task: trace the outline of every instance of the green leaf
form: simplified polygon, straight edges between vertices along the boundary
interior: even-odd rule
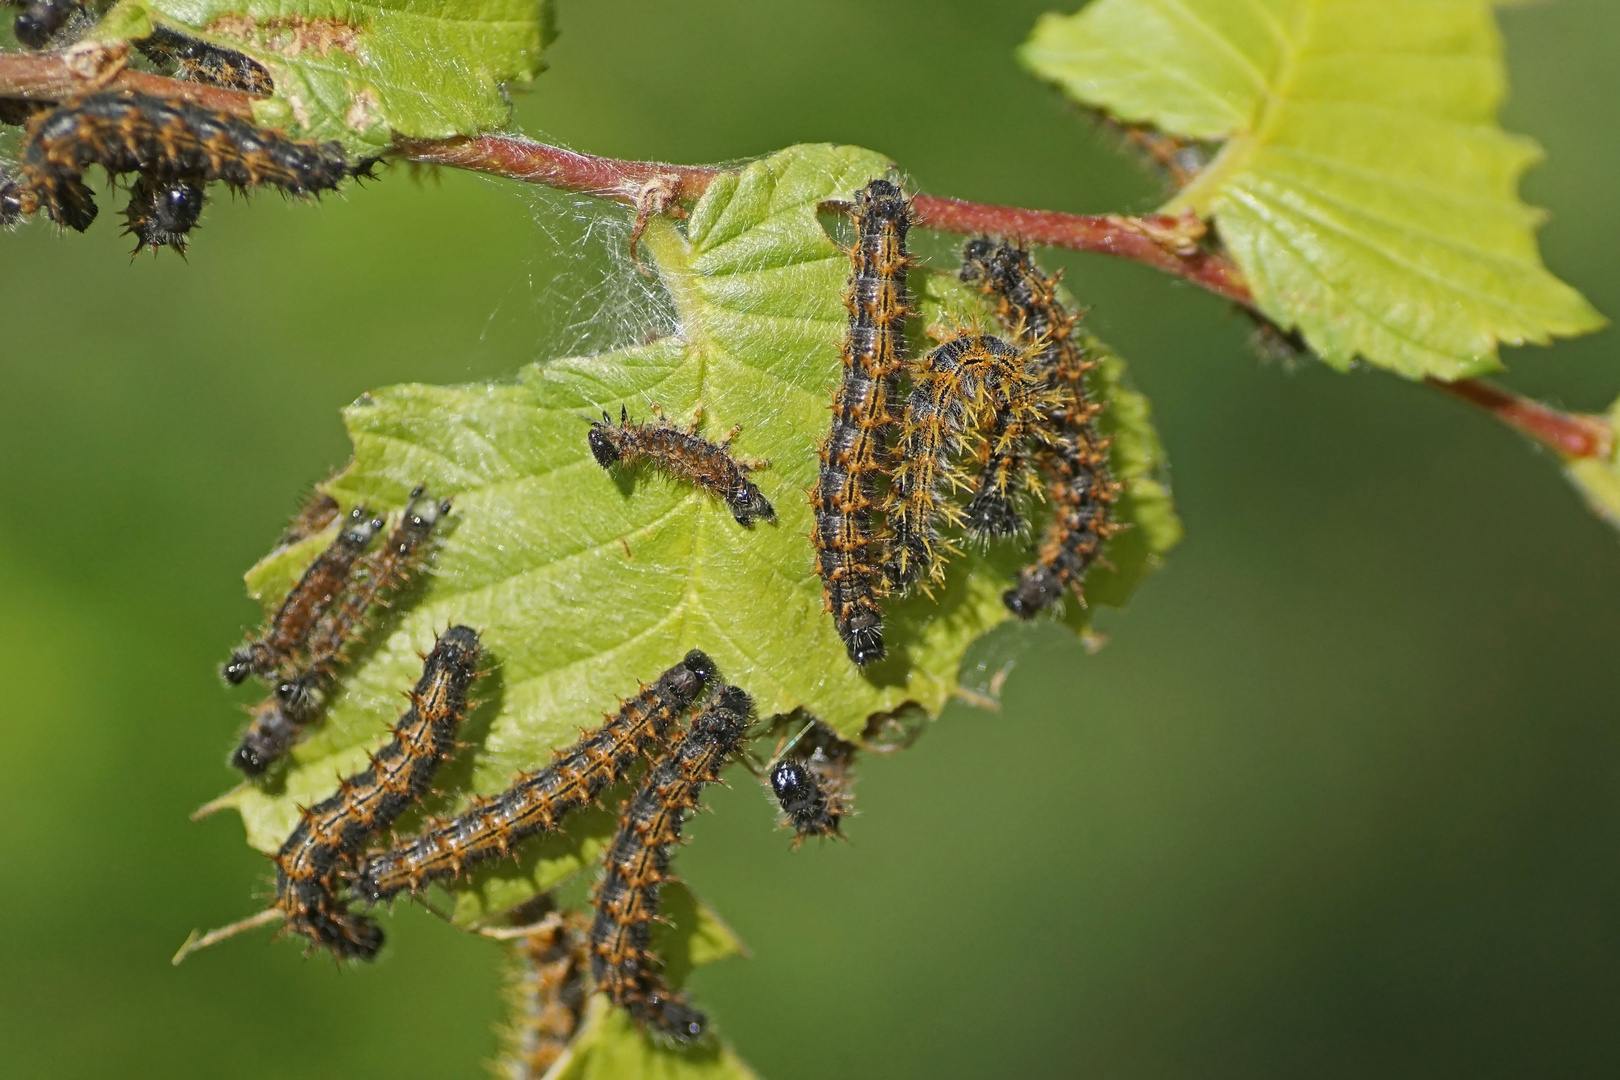
[[[1614,527],[1620,528],[1620,439],[1614,439],[1616,446],[1607,457],[1564,458],[1563,462],[1567,475],[1584,497],[1595,514]],[[1606,420],[1612,434],[1620,429],[1620,400],[1616,400],[1605,417],[1591,416],[1591,420]]]
[[[1164,209],[1214,218],[1224,243],[1247,276],[1259,308],[1282,327],[1300,330],[1315,353],[1342,370],[1358,357],[1410,377],[1461,378],[1498,368],[1497,347],[1590,332],[1605,322],[1582,296],[1544,269],[1533,234],[1543,214],[1518,200],[1518,178],[1541,154],[1533,141],[1501,131],[1495,117],[1506,88],[1500,34],[1485,0],[1097,0],[1074,16],[1045,15],[1019,53],[1022,63],[1081,102],[1177,135],[1226,142],[1213,163]]]
[[[547,1074],[550,1080],[729,1080],[756,1080],[756,1075],[723,1040],[713,1039],[689,1048],[676,1048],[660,1044],[640,1031],[625,1011],[612,1008],[602,994],[591,997],[581,1029],[569,1051]]]
[[[102,39],[125,40],[147,35],[155,22],[251,56],[268,68],[275,82],[275,96],[254,108],[257,121],[305,137],[342,140],[349,149],[362,153],[388,147],[392,133],[413,137],[440,138],[504,127],[510,114],[502,83],[531,81],[541,68],[541,51],[551,36],[549,0],[125,0],[110,11],[96,32]]]
[[[454,510],[423,588],[382,625],[285,773],[235,790],[222,803],[240,809],[253,846],[273,852],[295,823],[297,808],[325,796],[379,745],[438,630],[463,622],[482,632],[490,669],[462,738],[473,745],[442,771],[435,786],[452,794],[438,810],[452,810],[467,793],[502,791],[516,771],[532,769],[694,646],[709,652],[727,679],[751,692],[763,716],[804,707],[857,741],[870,715],[914,706],[936,715],[956,689],[961,655],[972,641],[1009,616],[1000,598],[1028,553],[1012,547],[957,558],[935,600],[921,595],[886,604],[890,659],[863,672],[850,663],[822,603],[811,551],[809,505],[846,319],[842,296],[849,262],[818,221],[817,203],[846,197],[889,167],[885,159],[854,147],[792,148],[715,181],[684,224],[655,218],[643,241],[674,301],[678,334],[616,353],[531,365],[512,383],[446,387],[406,385],[375,391],[346,410],[356,460],[328,489],[342,503],[397,509],[417,482],[454,499]],[[655,403],[682,422],[702,404],[705,430],[715,438],[741,426],[733,446],[738,455],[771,460],[753,476],[777,510],[778,522],[745,529],[715,499],[661,475],[605,473],[589,455],[586,420],[623,404],[644,419]],[[1113,467],[1130,492],[1121,517],[1134,526],[1109,542],[1114,569],[1091,580],[1099,601],[1119,606],[1180,530],[1158,477],[1163,457],[1143,399],[1124,388],[1122,362],[1112,358],[1096,373],[1095,389],[1112,403]],[[526,847],[520,859],[486,867],[454,893],[458,923],[475,923],[558,884],[591,863],[614,829],[610,812],[580,814],[567,833]],[[946,272],[916,270],[912,278],[922,315],[913,321],[919,350],[930,327],[993,322],[980,297]],[[250,591],[271,605],[331,534],[269,555],[248,577]]]

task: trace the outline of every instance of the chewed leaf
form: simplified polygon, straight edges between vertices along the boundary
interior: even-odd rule
[[[97,31],[102,38],[136,39],[159,24],[251,56],[269,70],[275,84],[274,97],[255,108],[258,121],[301,137],[342,140],[351,150],[362,153],[388,146],[392,133],[426,139],[471,134],[505,125],[510,110],[501,83],[530,81],[541,68],[541,53],[549,33],[549,0],[207,0],[124,0],[110,12]]]
[[[475,689],[483,703],[462,734],[471,745],[436,780],[452,811],[469,794],[502,791],[517,771],[535,769],[693,647],[709,652],[726,678],[751,693],[762,717],[803,707],[858,741],[870,715],[916,707],[936,714],[957,688],[958,666],[968,644],[1009,616],[1000,598],[1028,553],[1011,547],[959,557],[934,598],[918,595],[885,606],[891,657],[863,671],[852,665],[824,608],[811,550],[808,490],[815,480],[846,319],[842,297],[849,263],[817,219],[818,203],[845,198],[890,167],[882,157],[857,148],[812,146],[789,149],[715,181],[684,224],[654,219],[643,242],[674,302],[679,334],[619,352],[532,365],[513,383],[451,387],[397,386],[369,393],[346,412],[356,461],[327,488],[346,508],[363,500],[379,511],[399,507],[417,483],[454,504],[420,593],[385,620],[282,777],[233,792],[254,847],[273,851],[292,827],[298,806],[325,796],[379,744],[437,631],[458,622],[480,630],[492,673]],[[739,426],[732,450],[742,458],[770,461],[751,475],[777,510],[777,521],[743,528],[718,499],[654,472],[603,470],[590,455],[587,420],[622,407],[641,420],[658,404],[672,421],[685,423],[702,407],[704,432],[717,439]],[[1156,477],[1163,458],[1141,399],[1123,390],[1121,363],[1112,359],[1098,374],[1098,392],[1114,397],[1115,473],[1134,493],[1123,505],[1133,527],[1113,539],[1114,580],[1098,584],[1098,600],[1119,605],[1178,530]],[[613,832],[611,812],[580,814],[568,833],[524,848],[520,858],[486,866],[456,892],[457,922],[476,922],[547,889],[589,864]],[[932,326],[994,321],[979,296],[944,271],[918,270],[911,281],[920,303],[915,349]],[[271,601],[298,569],[283,551],[249,573],[250,589]],[[313,540],[298,550],[307,561],[321,545]]]
[[[1216,159],[1165,208],[1213,218],[1263,312],[1282,327],[1300,330],[1315,353],[1339,369],[1360,357],[1409,377],[1461,378],[1498,368],[1497,344],[1541,343],[1598,329],[1605,322],[1580,294],[1544,269],[1533,234],[1543,215],[1517,198],[1520,175],[1541,156],[1533,142],[1501,131],[1495,117],[1506,86],[1500,36],[1485,0],[1097,0],[1074,16],[1045,15],[1019,54],[1026,66],[1087,105],[1182,136],[1226,142]]]
[[[756,1074],[721,1039],[713,1038],[691,1047],[679,1048],[663,1045],[643,1033],[625,1011],[612,1008],[604,996],[595,994],[590,1001],[580,1030],[567,1054],[547,1074],[550,1080],[695,1080],[757,1080]]]

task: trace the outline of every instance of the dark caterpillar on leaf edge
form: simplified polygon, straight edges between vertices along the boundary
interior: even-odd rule
[[[239,52],[212,44],[163,26],[155,26],[152,35],[133,43],[141,53],[156,63],[172,67],[176,78],[187,81],[199,82],[269,97],[274,91],[274,82],[269,72],[262,64]]]
[[[425,660],[423,674],[411,696],[411,705],[394,727],[392,739],[372,757],[370,767],[340,781],[338,793],[303,811],[299,823],[275,857],[277,872],[274,906],[284,914],[285,928],[331,950],[340,958],[373,959],[383,943],[383,933],[373,920],[349,912],[337,894],[342,876],[362,846],[423,796],[441,763],[455,750],[457,732],[469,708],[466,692],[476,677],[480,651],[478,633],[465,626],[453,626],[440,636]]]
[[[912,308],[905,278],[911,264],[905,241],[913,220],[911,205],[899,187],[885,180],[873,180],[856,194],[852,208],[856,240],[850,250],[852,272],[845,298],[850,320],[842,352],[842,378],[833,400],[833,422],[820,451],[820,472],[810,500],[816,521],[812,539],[826,608],[831,614],[851,661],[861,666],[883,659],[882,616],[877,601],[884,588],[885,544],[873,527],[877,478],[889,472],[888,436],[896,423],[895,409],[899,375],[905,363],[905,327]]]
[[[810,836],[841,837],[840,821],[852,813],[852,770],[857,748],[839,737],[830,727],[813,717],[797,737],[782,750],[767,771],[767,782],[781,810],[781,824],[792,828],[796,834],[792,845],[797,848]]]
[[[717,676],[713,663],[702,651],[695,650],[628,701],[605,724],[585,733],[573,746],[556,752],[550,767],[519,777],[510,789],[491,798],[479,798],[454,819],[428,823],[422,832],[368,858],[354,882],[355,893],[371,903],[387,900],[404,891],[417,891],[436,880],[456,877],[476,863],[510,855],[526,838],[559,830],[570,813],[594,801],[606,786],[624,779],[633,763],[661,743],[676,720]]]
[[[678,842],[686,812],[699,806],[701,788],[715,781],[751,726],[752,701],[740,688],[727,685],[695,719],[670,750],[649,771],[620,815],[618,831],[605,859],[604,870],[593,897],[596,915],[590,933],[592,972],[599,988],[652,1033],[680,1044],[699,1040],[707,1028],[707,1018],[667,986],[661,974],[662,962],[650,949],[651,923],[658,918],[660,886],[669,878],[670,847]]]
[[[769,463],[742,463],[727,449],[736,429],[721,443],[710,442],[696,434],[697,424],[684,430],[661,418],[650,424],[629,422],[626,408],[621,407],[621,419],[616,425],[605,411],[600,422],[593,422],[587,439],[594,458],[604,468],[644,461],[669,474],[690,483],[723,500],[740,526],[751,527],[756,519],[775,522],[775,510],[746,474]]]

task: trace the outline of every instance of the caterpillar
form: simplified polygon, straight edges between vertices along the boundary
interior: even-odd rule
[[[277,869],[275,905],[284,915],[286,928],[332,950],[340,958],[374,958],[383,941],[381,929],[371,920],[348,911],[336,893],[340,877],[365,842],[389,825],[425,793],[441,762],[455,750],[457,731],[468,710],[467,690],[476,677],[481,648],[477,632],[459,624],[445,631],[425,659],[423,674],[411,696],[411,704],[394,727],[392,740],[373,756],[368,768],[340,781],[337,793],[303,812],[299,823],[275,857]]]
[[[38,206],[37,196],[23,183],[3,167],[0,167],[0,227],[13,227],[35,212]]]
[[[599,988],[653,1033],[682,1044],[702,1038],[708,1024],[705,1016],[668,988],[661,975],[661,960],[649,949],[651,925],[658,915],[660,885],[667,879],[671,845],[678,842],[686,812],[697,807],[702,787],[715,781],[749,728],[752,702],[743,690],[727,685],[696,718],[668,752],[648,772],[620,815],[618,831],[605,859],[604,870],[593,895],[595,914],[589,937],[592,972]]]
[[[86,14],[83,5],[75,0],[28,0],[20,5],[24,9],[14,18],[13,31],[18,42],[28,49],[41,50],[52,44],[54,39],[69,23]]]
[[[498,1074],[510,1080],[539,1080],[565,1051],[577,1029],[589,989],[588,921],[580,913],[551,913],[536,925],[532,932],[512,942],[513,963],[508,990],[512,1019],[505,1032],[506,1051],[498,1064]]]
[[[450,510],[450,500],[434,500],[420,487],[413,491],[400,519],[385,543],[351,570],[341,602],[320,617],[296,658],[283,665],[290,671],[277,681],[272,697],[275,707],[259,706],[230,762],[250,777],[261,775],[272,763],[286,753],[319,710],[322,696],[347,658],[344,650],[352,643],[363,639],[367,614],[413,575],[423,559],[425,544],[437,522]]]
[[[250,675],[272,677],[302,649],[320,617],[345,590],[355,563],[362,555],[384,523],[382,517],[373,517],[363,504],[351,511],[346,526],[337,537],[311,564],[285,598],[263,633],[236,651],[223,669],[223,677],[233,685],[242,683]]]
[[[1092,366],[1074,332],[1079,317],[1066,312],[1056,300],[1057,279],[1043,275],[1025,249],[980,238],[966,244],[961,277],[996,299],[1000,321],[1040,347],[1033,367],[1050,392],[1043,426],[1046,443],[1035,452],[1044,473],[1054,513],[1037,549],[1037,560],[1021,570],[1018,584],[1003,595],[1004,604],[1015,614],[1027,619],[1058,602],[1068,592],[1084,605],[1083,580],[1086,570],[1101,557],[1102,544],[1121,527],[1110,521],[1111,509],[1121,489],[1109,476],[1107,451],[1110,441],[1098,436],[1093,421],[1103,407],[1089,401],[1084,375]]]
[[[795,849],[810,836],[841,836],[840,821],[851,813],[851,770],[857,748],[838,737],[832,729],[813,717],[797,737],[780,752],[768,771],[767,781],[781,811],[781,824],[793,827]]]
[[[131,187],[127,206],[124,211],[126,222],[125,235],[135,235],[137,242],[133,255],[137,255],[148,247],[155,252],[166,245],[184,257],[189,233],[198,223],[204,202],[203,186],[198,180],[188,177],[168,177],[142,173]]]
[[[830,612],[851,661],[862,666],[883,659],[882,615],[876,600],[884,588],[885,539],[874,533],[875,478],[889,471],[887,438],[896,421],[894,410],[899,374],[905,362],[905,327],[912,308],[905,277],[911,263],[905,241],[913,220],[911,205],[898,186],[881,179],[872,181],[856,194],[853,206],[855,241],[850,250],[852,272],[845,298],[850,320],[841,353],[843,377],[833,399],[831,428],[820,448],[820,469],[811,500],[815,521],[812,537],[825,607]]]
[[[522,776],[502,795],[478,799],[456,818],[431,824],[420,834],[368,858],[353,882],[354,893],[372,903],[388,900],[404,891],[417,891],[434,880],[457,877],[472,865],[509,854],[526,838],[559,829],[569,813],[593,801],[608,785],[624,779],[632,763],[663,740],[673,724],[717,675],[713,662],[700,650],[695,650],[628,701],[605,724],[583,734],[573,746],[557,752],[551,766]]]
[[[34,115],[28,123],[21,164],[22,178],[54,221],[82,232],[96,217],[94,197],[82,177],[90,165],[102,165],[110,175],[135,171],[194,178],[199,182],[221,181],[236,189],[271,185],[293,196],[310,196],[335,187],[352,172],[339,142],[298,142],[235,117],[185,102],[166,100],[142,94],[112,91],[87,95]]]
[[[621,405],[621,418],[616,425],[605,411],[600,422],[593,422],[587,439],[596,462],[606,470],[615,465],[645,461],[724,500],[737,523],[750,528],[756,519],[775,522],[774,509],[747,474],[764,463],[740,463],[727,449],[736,429],[721,444],[712,443],[696,434],[696,424],[686,431],[662,419],[650,424],[630,423],[626,409]]]
[[[268,70],[255,60],[241,53],[215,45],[162,26],[156,26],[151,35],[134,43],[141,53],[156,63],[171,67],[177,79],[205,83],[269,97],[274,91],[274,82]]]
[[[942,574],[935,552],[940,545],[939,523],[961,524],[962,512],[944,499],[943,486],[957,483],[950,465],[964,431],[981,428],[997,416],[1015,417],[1023,425],[1035,411],[1027,388],[1032,381],[1025,351],[991,335],[964,332],[931,350],[913,373],[912,390],[906,404],[892,485],[884,503],[885,516],[893,533],[893,551],[888,571],[891,583],[900,590],[911,586],[927,571],[937,580]]]
[[[300,507],[299,511],[289,523],[275,544],[276,549],[283,548],[299,542],[325,529],[337,516],[339,509],[337,501],[329,495],[317,492],[311,495]]]

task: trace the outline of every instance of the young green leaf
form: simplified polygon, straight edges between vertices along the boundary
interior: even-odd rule
[[[1506,86],[1500,36],[1486,0],[1097,0],[1074,16],[1045,15],[1019,53],[1023,64],[1083,103],[1180,136],[1225,142],[1216,159],[1165,208],[1213,218],[1266,316],[1288,329],[1298,328],[1317,355],[1342,370],[1358,357],[1409,377],[1461,378],[1498,368],[1497,343],[1536,343],[1597,330],[1604,321],[1583,297],[1543,268],[1533,234],[1543,215],[1517,198],[1519,175],[1541,155],[1533,141],[1501,131],[1495,117]]]
[[[355,463],[327,487],[342,504],[398,508],[418,482],[455,503],[426,582],[378,631],[282,777],[237,789],[225,802],[241,810],[253,846],[273,851],[294,825],[297,809],[330,793],[336,777],[356,770],[381,739],[437,630],[461,622],[481,631],[491,674],[475,688],[482,702],[462,734],[474,747],[442,770],[436,786],[456,796],[500,791],[519,770],[531,770],[695,646],[711,654],[726,678],[751,693],[762,716],[805,707],[848,738],[859,739],[869,716],[914,705],[936,714],[955,690],[962,653],[973,640],[1009,616],[1000,598],[1028,553],[1013,547],[958,557],[938,593],[885,602],[890,658],[863,671],[852,665],[823,606],[812,558],[807,490],[814,484],[847,317],[842,299],[849,263],[818,220],[818,203],[845,198],[890,166],[878,155],[848,147],[792,148],[715,180],[684,224],[654,218],[643,240],[678,314],[675,335],[614,353],[533,364],[510,385],[394,386],[365,396],[347,411]],[[739,425],[733,449],[741,457],[770,459],[752,475],[776,509],[778,522],[745,528],[714,498],[659,473],[602,470],[586,445],[587,421],[623,406],[641,420],[657,405],[679,423],[703,409],[703,432],[717,440]],[[1143,399],[1124,388],[1122,362],[1111,358],[1096,375],[1095,389],[1110,400],[1114,474],[1128,486],[1121,519],[1134,525],[1109,543],[1112,566],[1091,579],[1098,601],[1118,606],[1180,531],[1158,477],[1163,457]],[[456,889],[457,922],[478,921],[551,887],[590,863],[613,830],[611,813],[582,813],[568,833],[525,848],[521,859],[488,866]],[[994,323],[978,295],[946,272],[916,270],[911,279],[921,307],[913,349],[924,349],[929,328]],[[250,592],[272,604],[329,535],[274,553],[249,574]]]
[[[541,68],[541,51],[551,35],[549,0],[207,0],[121,0],[98,26],[97,36],[107,40],[137,40],[158,24],[253,57],[268,69],[275,83],[274,97],[254,108],[257,121],[301,137],[340,140],[352,151],[367,154],[389,146],[392,133],[419,138],[440,138],[503,127],[510,110],[501,83],[531,81]]]

